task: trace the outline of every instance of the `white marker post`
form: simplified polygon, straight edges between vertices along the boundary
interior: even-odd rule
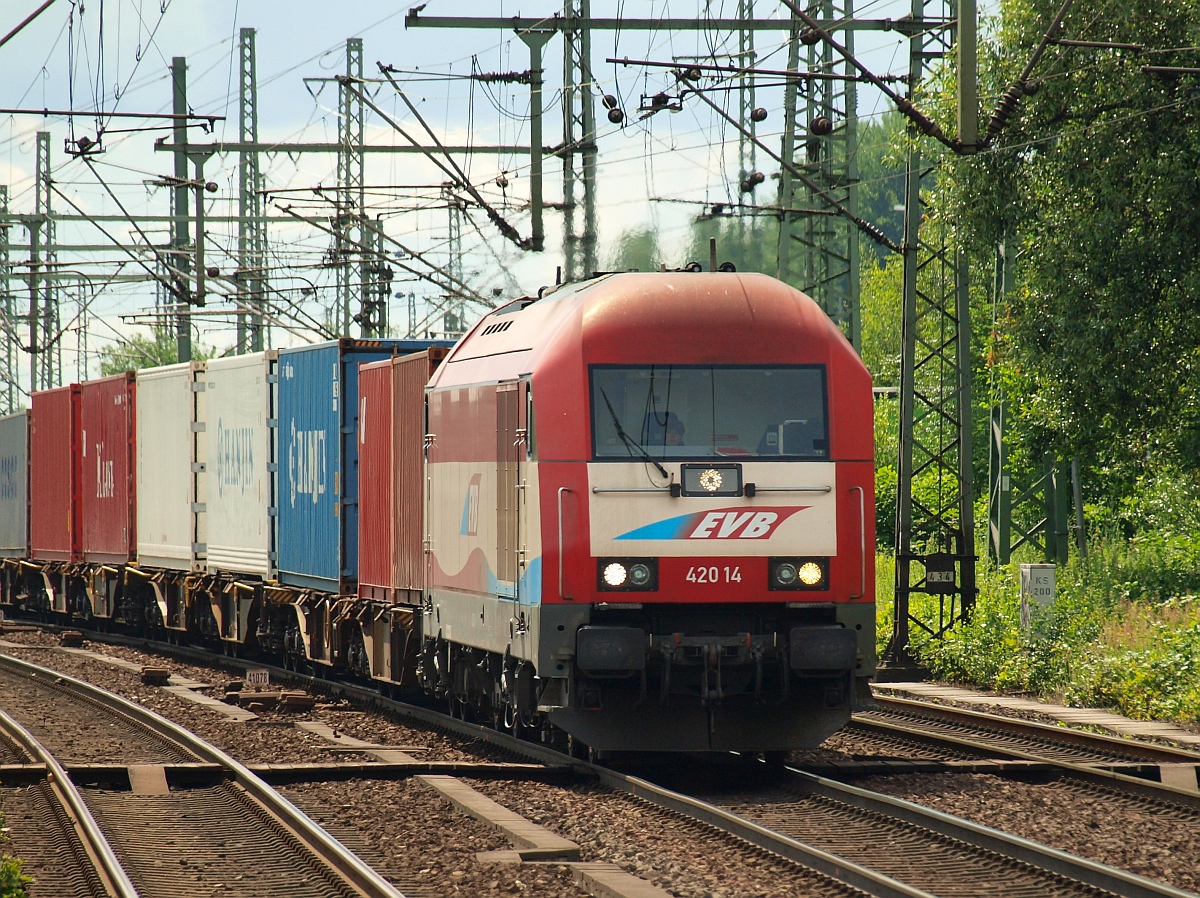
[[[1054,604],[1056,596],[1056,564],[1020,564],[1020,605],[1021,627],[1024,632],[1030,632],[1034,621],[1043,611]]]

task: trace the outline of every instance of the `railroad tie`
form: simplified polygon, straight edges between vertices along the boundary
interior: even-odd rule
[[[408,764],[417,763],[417,759],[407,752],[368,742],[349,736],[324,723],[317,721],[297,721],[296,727],[322,737],[343,748],[361,751],[381,762],[395,764]]]
[[[606,863],[579,863],[571,865],[573,880],[577,883],[583,884],[594,898],[671,898],[671,894],[658,887],[623,870],[615,865]]]
[[[1200,793],[1200,765],[1184,763],[1165,763],[1159,765],[1160,778],[1161,784],[1195,793]]]
[[[170,790],[167,782],[164,765],[148,765],[129,765],[127,769],[131,790],[135,794],[152,795],[168,794]]]
[[[538,860],[579,861],[580,849],[578,845],[504,807],[457,778],[441,775],[421,775],[417,780],[438,792],[454,806],[498,830],[517,846],[516,852],[495,852],[492,860],[517,860],[506,856],[513,854],[523,861]]]

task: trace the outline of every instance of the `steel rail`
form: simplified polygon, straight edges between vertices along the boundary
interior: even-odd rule
[[[1160,745],[1122,737],[1095,733],[1039,722],[1016,719],[986,712],[876,694],[875,700],[882,710],[913,713],[945,721],[996,730],[1017,736],[1068,744],[1106,754],[1137,758],[1158,763],[1200,762],[1200,752]]]
[[[83,846],[106,893],[114,898],[138,898],[138,893],[67,772],[58,761],[30,732],[5,712],[0,709],[0,731],[38,764],[44,765],[46,783],[73,826],[73,834]]]
[[[787,773],[794,784],[805,792],[845,803],[863,810],[891,817],[991,852],[1011,858],[1089,886],[1112,892],[1125,898],[1196,898],[1195,894],[1135,874],[1102,864],[900,799],[880,794],[801,771],[788,769]]]
[[[496,745],[547,763],[568,764],[614,790],[631,794],[669,811],[712,826],[868,894],[890,898],[935,898],[930,893],[785,835],[719,807],[611,769],[566,756],[555,749],[521,740],[483,725],[460,720],[431,709],[388,699],[368,688],[312,678],[278,668],[279,675],[307,681],[330,691],[373,701],[412,718]],[[908,802],[869,791],[788,767],[786,771],[796,789],[889,817],[1070,879],[1085,886],[1106,890],[1130,898],[1200,898],[1192,893]],[[1051,761],[1013,751],[1011,756],[1050,763],[1077,777],[1105,786],[1136,792],[1161,802],[1165,796],[1200,810],[1200,796],[1120,774],[1060,761]],[[961,740],[952,740],[979,753],[979,747]],[[222,663],[244,666],[238,659],[221,658]],[[186,648],[181,654],[203,654]],[[168,646],[169,650],[179,652],[180,646]]]
[[[48,681],[59,687],[64,686],[122,716],[133,720],[158,735],[184,747],[208,763],[217,764],[228,772],[231,779],[274,817],[311,852],[340,877],[367,898],[405,898],[400,892],[248,768],[221,750],[151,710],[65,674],[8,656],[0,655],[0,665],[25,673],[40,681]]]
[[[890,722],[871,720],[856,715],[852,722],[852,726],[884,736],[904,738],[934,746],[948,746],[979,756],[990,756],[1037,763],[1059,770],[1066,777],[1097,787],[1111,789],[1159,803],[1164,802],[1184,807],[1195,812],[1200,812],[1200,792],[1106,768],[1123,766],[1118,762],[1100,762],[1088,763],[1069,761],[1038,752],[1035,747],[1027,750],[995,745],[982,745],[968,737],[937,733]],[[1045,727],[1056,735],[1070,731],[1053,727]],[[1118,745],[1124,745],[1126,740],[1116,739]]]
[[[711,825],[772,853],[812,869],[844,884],[880,898],[936,898],[932,894],[904,883],[843,858],[796,840],[721,808],[654,784],[646,780],[600,767],[594,767],[601,782],[613,790],[628,793],[679,815]]]

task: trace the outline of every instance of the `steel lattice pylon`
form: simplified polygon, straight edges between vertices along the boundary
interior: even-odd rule
[[[351,310],[354,294],[365,295],[366,279],[362,249],[364,231],[362,220],[365,204],[364,177],[364,102],[357,88],[361,88],[363,76],[363,47],[361,38],[351,38],[346,41],[346,82],[339,84],[340,116],[339,120],[338,199],[335,226],[339,236],[334,239],[330,261],[337,274],[337,293],[339,305],[337,320],[338,333],[350,336]],[[358,265],[350,264],[353,257],[358,259]]]
[[[242,306],[238,318],[238,352],[260,352],[264,347],[262,307],[266,284],[267,237],[261,190],[263,185],[257,151],[242,150],[239,155],[238,291]],[[241,142],[256,144],[258,140],[258,128],[255,47],[255,28],[243,28],[240,32],[240,119],[239,138]]]
[[[4,383],[0,387],[4,414],[13,413],[20,405],[19,372],[19,323],[17,319],[16,304],[11,288],[10,253],[11,225],[5,221],[0,221],[0,298],[4,320],[4,350],[3,373]],[[7,219],[9,212],[9,193],[7,185],[0,185],[0,217]]]
[[[790,81],[785,91],[785,132],[782,157],[797,166],[812,182],[856,215],[856,168],[857,94],[854,71],[846,59],[825,41],[804,42],[802,25],[793,13],[788,69],[798,71],[803,56],[805,71],[848,77],[835,79],[811,78]],[[828,202],[807,186],[797,186],[795,177],[784,167],[780,182],[780,228],[778,246],[778,275],[813,297],[844,331],[857,348],[861,345],[859,313],[859,233],[851,221],[830,211]],[[853,0],[823,0],[809,11],[829,23],[835,31],[853,21]],[[839,36],[849,54],[854,52],[854,29],[845,27]]]
[[[57,271],[56,229],[51,206],[50,132],[37,132],[36,181],[36,214],[41,222],[42,250],[39,261],[42,274],[40,291],[36,297],[31,296],[31,302],[37,302],[40,307],[37,318],[39,323],[38,352],[35,360],[37,375],[34,389],[48,389],[62,381],[61,356],[61,342],[58,338],[59,320],[59,292],[56,279]]]
[[[568,281],[588,278],[598,268],[596,238],[596,171],[597,155],[595,114],[591,67],[590,0],[565,0],[562,27],[564,39],[564,65],[563,98],[564,124],[562,159],[564,174],[564,275]]]
[[[969,614],[975,598],[975,570],[971,438],[970,331],[966,254],[952,246],[953,233],[947,222],[926,205],[927,191],[934,189],[940,157],[926,162],[919,141],[912,141],[907,161],[904,259],[903,350],[901,370],[900,446],[896,532],[896,571],[893,633],[881,668],[902,672],[913,667],[909,651],[909,627],[913,624],[935,638]],[[913,29],[910,46],[910,93],[953,48],[957,4],[953,0],[912,0]],[[930,624],[911,614],[910,599],[914,593],[938,596],[938,621]]]

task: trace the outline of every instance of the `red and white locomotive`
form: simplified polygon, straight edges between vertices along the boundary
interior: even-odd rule
[[[866,683],[875,667],[873,424],[870,377],[852,347],[812,300],[771,277],[732,273],[631,273],[606,276],[510,303],[481,319],[438,367],[426,388],[427,574],[420,622],[423,681],[478,710],[503,704],[509,722],[548,721],[595,750],[776,751],[817,745],[870,699]]]
[[[870,377],[850,344],[812,300],[775,279],[752,273],[611,274],[511,302],[485,316],[449,351],[393,341],[350,341],[150,371],[83,385],[67,388],[35,395],[32,416],[0,420],[0,469],[15,485],[0,496],[3,602],[70,620],[120,624],[377,681],[389,691],[417,685],[478,717],[549,738],[563,733],[598,752],[633,750],[778,752],[817,745],[871,700],[867,683],[875,668],[873,419]],[[91,393],[111,425],[88,424]],[[24,440],[35,458],[4,454]]]

